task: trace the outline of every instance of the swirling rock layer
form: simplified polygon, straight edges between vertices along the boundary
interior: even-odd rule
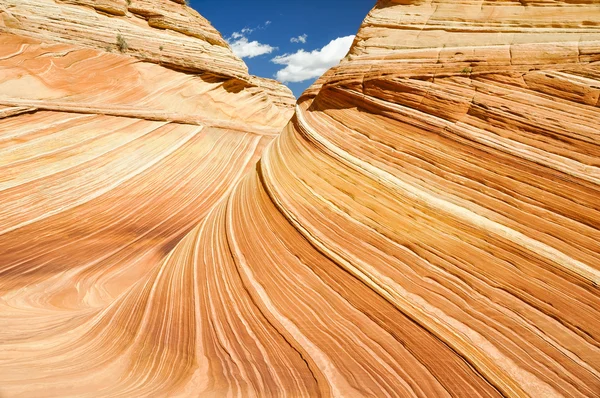
[[[0,32],[7,32],[46,41],[65,43],[116,52],[120,50],[145,61],[152,62],[192,72],[209,72],[219,75],[231,76],[244,80],[249,79],[246,64],[232,53],[221,36],[206,19],[189,7],[169,0],[4,0],[0,4]],[[119,36],[123,41],[124,45],[119,45]]]
[[[0,109],[1,190],[0,195],[0,320],[0,392],[11,395],[40,396],[473,396],[594,397],[600,393],[600,133],[600,8],[592,1],[380,1],[367,17],[346,60],[326,74],[299,99],[293,119],[254,164],[289,104],[271,82],[245,78],[253,87],[192,76],[154,66],[168,77],[148,79],[126,92],[91,78],[86,89],[54,84],[48,70],[62,66],[35,42],[13,46],[13,38],[4,36],[2,64],[14,76],[0,87],[7,95]],[[131,58],[95,52],[121,70],[140,77],[148,65],[128,62]],[[189,112],[169,106],[185,92],[198,94]],[[27,94],[22,81],[36,82],[35,75],[51,90]],[[86,56],[77,59],[75,70],[90,71]]]

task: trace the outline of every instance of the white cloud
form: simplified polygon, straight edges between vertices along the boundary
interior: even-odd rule
[[[232,36],[228,41],[232,50],[235,54],[241,58],[252,58],[273,52],[276,48],[271,46],[267,44],[260,43],[256,40],[250,41],[245,37],[241,36],[240,38]],[[230,39],[235,39],[233,41]]]
[[[296,37],[292,37],[290,40],[290,42],[295,43],[306,43],[307,39],[307,34],[304,34]]]
[[[270,61],[280,65],[286,66],[275,74],[278,81],[285,82],[299,82],[314,78],[319,77],[330,68],[338,64],[341,59],[346,55],[351,46],[355,36],[352,35],[335,39],[321,49],[308,52],[302,49],[292,54],[285,54],[274,58]]]
[[[244,27],[241,31],[231,33],[230,37],[226,39],[234,53],[241,58],[253,58],[262,55],[271,53],[278,48],[256,41],[249,41],[247,37],[248,36],[257,29],[264,29],[271,24],[271,21],[266,21],[264,25],[253,28]]]

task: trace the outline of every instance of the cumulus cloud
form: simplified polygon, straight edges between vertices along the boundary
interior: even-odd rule
[[[241,58],[253,58],[261,55],[268,54],[272,53],[276,48],[264,43],[260,43],[255,40],[250,42],[247,37],[242,36],[238,38],[232,36],[233,41],[228,41],[232,50],[235,54]]]
[[[286,54],[273,58],[271,61],[279,65],[285,65],[285,67],[277,72],[275,77],[282,82],[299,82],[318,77],[324,73],[330,68],[338,64],[341,59],[346,55],[351,46],[355,36],[351,35],[335,39],[321,49],[308,52],[302,49],[292,54]]]
[[[307,39],[307,34],[304,34],[296,37],[292,37],[290,40],[290,42],[295,43],[306,43]]]
[[[272,22],[267,20],[264,24],[255,28],[250,28],[246,27],[237,32],[233,32],[230,37],[226,39],[234,53],[241,58],[253,58],[262,55],[271,53],[278,48],[256,41],[257,40],[250,41],[247,36],[248,36],[257,29],[265,29]]]

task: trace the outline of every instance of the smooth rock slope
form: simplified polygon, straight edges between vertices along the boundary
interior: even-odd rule
[[[262,151],[289,114],[289,97],[274,83],[243,75],[243,67],[189,74],[100,49],[77,38],[45,44],[25,22],[42,1],[26,1],[8,9],[13,18],[22,15],[18,29],[5,20],[1,46],[0,119],[0,325],[0,393],[9,396],[340,396],[347,397],[462,396],[598,397],[600,392],[600,8],[596,1],[380,0],[364,22],[347,57],[309,88],[296,104],[294,116],[276,139]],[[93,15],[120,2],[71,2],[57,5]],[[137,17],[130,7],[118,20]]]

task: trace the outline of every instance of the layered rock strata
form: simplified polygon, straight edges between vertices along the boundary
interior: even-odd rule
[[[121,115],[104,116],[123,141],[150,128],[152,139],[133,161],[134,141],[89,161],[84,175],[65,156],[93,157],[84,147],[103,152],[92,116],[74,112],[57,125],[52,112],[37,110],[35,102],[2,103],[4,139],[19,140],[9,146],[17,185],[0,193],[6,221],[0,234],[0,291],[3,298],[1,388],[14,395],[257,396],[533,396],[595,397],[600,391],[600,145],[600,9],[593,1],[432,1],[379,1],[365,20],[346,59],[320,79],[298,101],[293,118],[254,166],[252,150],[245,161],[222,170],[251,170],[239,181],[201,157],[218,158],[229,165],[233,148],[264,145],[264,135],[219,130],[209,145],[198,138],[202,123],[155,126],[160,120],[137,120],[149,124],[133,128]],[[183,148],[183,156],[169,156],[173,147]],[[164,163],[147,160],[164,153]]]
[[[253,168],[264,148],[277,136],[293,112],[293,97],[289,89],[248,75],[246,65],[232,53],[217,31],[192,9],[170,1],[0,1],[0,239],[0,396],[104,396],[108,395],[151,396],[171,394],[185,375],[174,360],[172,369],[179,374],[161,388],[150,382],[147,389],[126,374],[129,358],[145,359],[134,343],[142,301],[121,313],[119,303],[132,302],[134,291],[148,282],[180,240],[226,197],[240,177]],[[120,51],[116,47],[117,34],[121,34],[127,46]],[[121,315],[133,323],[119,326]]]
[[[246,80],[250,79],[246,65],[232,53],[220,34],[212,27],[208,21],[191,8],[170,0],[4,0],[0,4],[0,32],[7,32],[46,41],[71,44],[105,51],[122,52],[146,61],[197,73],[210,73]]]

